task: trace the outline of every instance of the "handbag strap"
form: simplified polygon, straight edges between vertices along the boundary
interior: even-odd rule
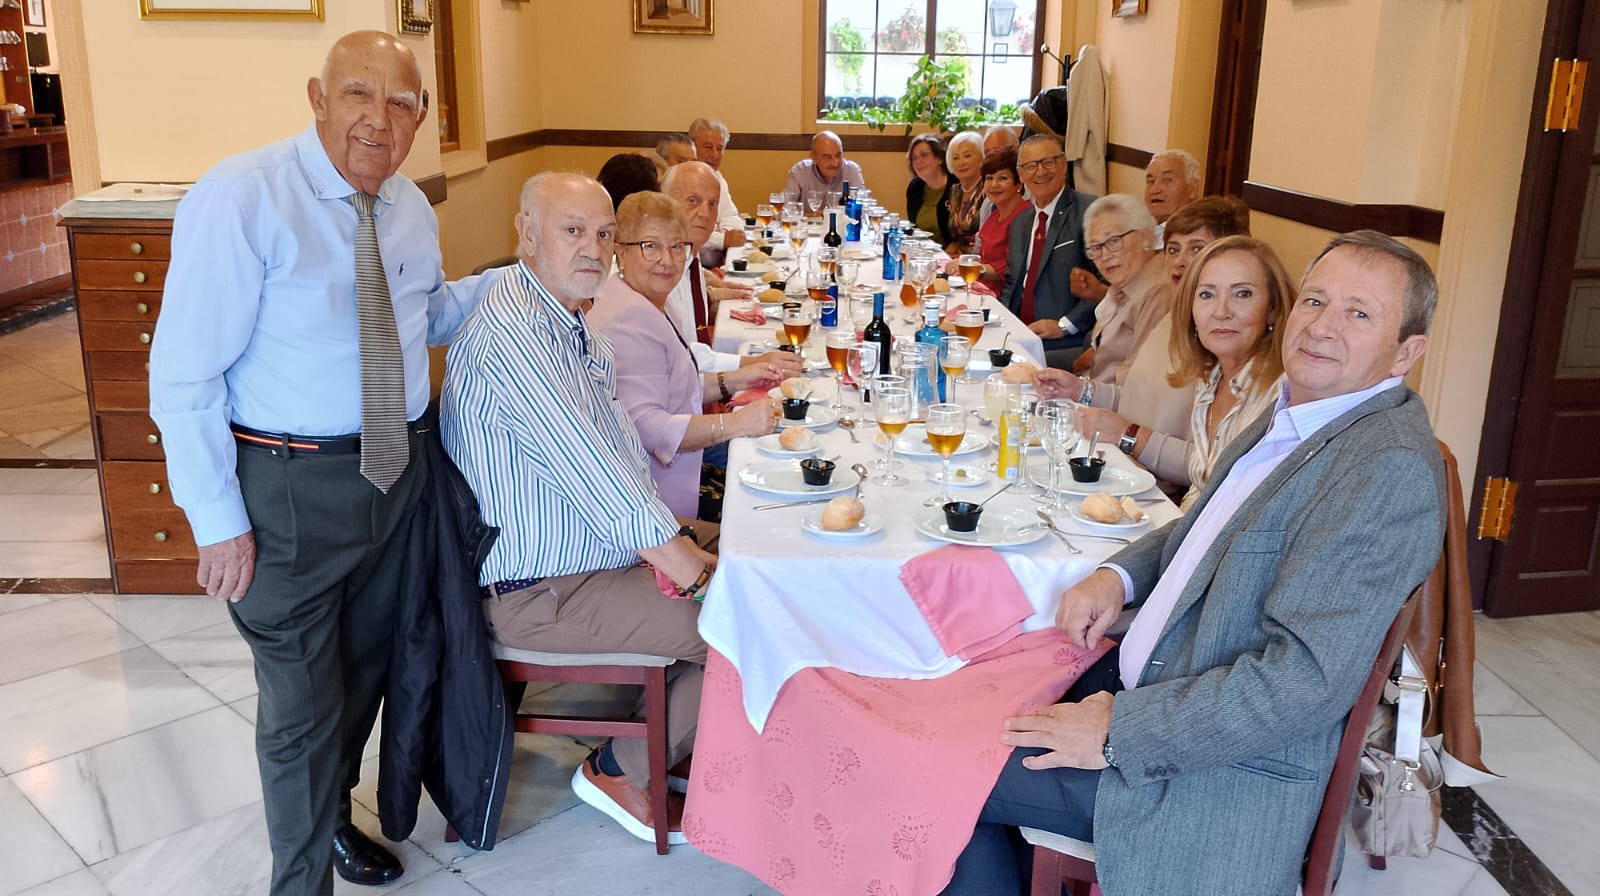
[[[1399,691],[1395,726],[1395,741],[1394,758],[1414,768],[1418,765],[1421,749],[1421,736],[1426,698],[1427,684],[1409,647],[1402,647],[1400,661],[1400,675],[1394,681]]]

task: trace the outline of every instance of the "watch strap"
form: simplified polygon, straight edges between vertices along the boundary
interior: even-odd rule
[[[1131,455],[1136,446],[1139,429],[1139,424],[1135,423],[1131,423],[1118,440],[1118,447],[1123,453]]]

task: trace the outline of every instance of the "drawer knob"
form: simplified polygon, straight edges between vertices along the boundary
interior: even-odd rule
[[[136,304],[135,309],[138,314],[143,315],[148,314],[149,310],[148,304],[141,302]]]
[[[157,531],[154,535],[154,540],[158,542],[166,542],[168,539],[168,533],[165,531]]]
[[[160,439],[159,434],[153,433],[147,435],[146,439],[149,444],[159,444]]]
[[[130,250],[132,254],[137,255],[142,254],[143,248],[142,243],[138,241],[130,243]]]
[[[162,490],[160,483],[152,482],[149,486],[149,492],[152,494],[160,494]]]
[[[151,343],[151,334],[147,332],[141,332],[138,337],[139,343],[147,345]]]
[[[142,284],[146,282],[146,274],[142,271],[136,271],[133,276],[134,282]]]

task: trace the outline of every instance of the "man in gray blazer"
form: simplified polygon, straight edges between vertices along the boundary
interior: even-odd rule
[[[1099,883],[1108,894],[1293,894],[1343,724],[1398,607],[1434,564],[1443,542],[1443,466],[1421,401],[1400,379],[1423,353],[1438,288],[1424,260],[1382,233],[1363,231],[1335,238],[1311,265],[1284,328],[1286,386],[1277,406],[1234,441],[1193,511],[1127,548],[1063,595],[1056,622],[1079,645],[1095,644],[1126,604],[1141,609],[1118,649],[1089,672],[1069,696],[1089,695],[1008,720],[1001,738],[1015,749],[980,816],[973,840],[959,860],[948,893],[1021,893],[1012,825],[1028,825],[1095,842]]]
[[[1088,286],[1096,282],[1084,251],[1083,216],[1094,197],[1065,188],[1067,161],[1060,143],[1046,135],[1035,135],[1022,142],[1018,155],[1018,170],[1034,207],[1031,213],[1017,215],[1010,228],[1009,262],[999,298],[1028,325],[1049,324],[1044,344],[1046,351],[1080,349],[1095,320],[1096,297]]]

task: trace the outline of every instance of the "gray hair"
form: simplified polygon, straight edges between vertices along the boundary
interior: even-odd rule
[[[1042,142],[1048,144],[1056,150],[1064,152],[1064,145],[1062,141],[1051,135],[1047,134],[1035,133],[1022,140],[1018,147],[1019,157],[1022,150],[1030,145]]]
[[[1122,229],[1145,231],[1150,237],[1150,248],[1161,248],[1154,241],[1156,222],[1140,198],[1126,194],[1109,194],[1095,200],[1084,213],[1083,224],[1085,239],[1092,226],[1102,218],[1109,216],[1121,223]]]
[[[673,194],[673,187],[679,179],[686,176],[686,172],[698,172],[715,181],[716,177],[714,170],[706,163],[698,161],[691,161],[669,168],[660,185],[660,191],[669,195]],[[718,185],[720,192],[720,183]]]
[[[1017,136],[1015,132],[1011,127],[1003,125],[994,125],[987,128],[983,133],[982,138],[985,142],[992,136],[998,133],[1006,134],[1008,145],[1017,145]]]
[[[690,155],[694,154],[693,144],[690,138],[684,134],[670,133],[664,135],[657,140],[655,147],[656,154],[664,160],[669,159],[669,148],[674,145],[681,145],[689,147]]]
[[[544,202],[544,193],[552,182],[564,180],[575,180],[593,185],[609,196],[602,184],[585,173],[577,171],[542,171],[531,177],[524,183],[519,196],[519,210],[529,222],[531,230],[538,232],[542,229],[541,213]]]
[[[1151,163],[1163,159],[1169,159],[1179,162],[1182,166],[1186,181],[1197,183],[1201,181],[1203,176],[1201,165],[1194,155],[1183,149],[1172,148],[1155,153],[1151,159]]]
[[[689,126],[686,132],[691,140],[698,134],[704,131],[713,130],[718,132],[726,145],[732,139],[727,127],[720,120],[702,117],[694,120]]]
[[[946,146],[945,159],[945,167],[949,169],[949,162],[956,148],[960,145],[971,144],[979,157],[980,163],[984,153],[982,137],[975,131],[963,131],[953,136]]]
[[[1309,264],[1300,284],[1302,291],[1312,271],[1323,258],[1336,249],[1347,246],[1367,255],[1393,260],[1401,266],[1406,282],[1403,298],[1403,313],[1399,337],[1401,341],[1416,335],[1424,335],[1429,331],[1438,300],[1438,284],[1430,265],[1414,250],[1390,236],[1374,230],[1367,229],[1342,234],[1333,238]]]

